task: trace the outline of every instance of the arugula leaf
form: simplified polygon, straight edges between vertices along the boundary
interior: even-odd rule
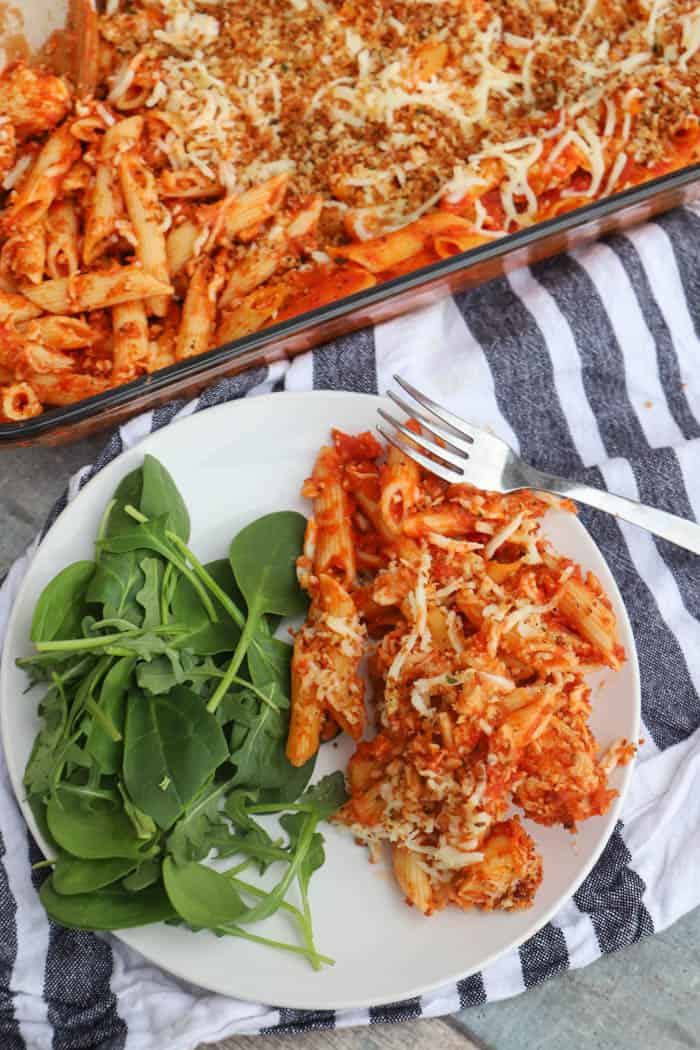
[[[309,899],[309,885],[311,877],[325,862],[324,840],[321,833],[314,831],[297,871],[297,880],[301,897],[303,918],[300,924],[306,945],[311,957],[315,969],[321,969],[314,941],[312,919]],[[284,814],[280,819],[280,824],[289,836],[289,849],[295,852],[299,849],[306,826],[304,813]]]
[[[221,804],[232,787],[231,779],[220,783],[208,784],[190,804],[175,825],[167,840],[167,849],[177,863],[182,863],[205,859],[211,850],[230,845],[231,835]]]
[[[226,845],[218,850],[221,858],[242,852],[256,862],[262,875],[271,863],[284,858],[284,854],[268,833],[249,813],[248,806],[259,798],[259,792],[245,789],[239,789],[232,792],[227,799],[224,808],[236,831],[236,835],[231,837]]]
[[[160,597],[164,568],[161,560],[153,557],[145,557],[140,562],[140,568],[144,578],[144,585],[135,595],[136,600],[144,611],[142,626],[146,631],[161,626],[161,606]]]
[[[167,647],[162,655],[153,656],[150,661],[138,663],[136,670],[136,680],[139,688],[155,695],[168,693],[175,685],[184,684],[190,680],[183,666],[183,655],[174,649]]]
[[[128,656],[117,660],[103,679],[100,692],[99,707],[123,737],[127,694],[136,662],[136,656]],[[122,741],[115,741],[106,731],[103,725],[97,720],[93,720],[86,744],[86,749],[93,757],[104,774],[116,774],[121,766],[123,747]]]
[[[68,566],[56,575],[42,591],[34,610],[30,632],[30,639],[35,642],[58,640],[72,637],[79,632],[86,601],[86,591],[95,570],[95,563],[91,561],[79,561]]]
[[[229,756],[225,739],[216,718],[207,712],[198,696],[184,686],[178,686],[166,696],[144,696],[133,693],[128,697],[124,752],[123,776],[130,798],[164,830],[169,829],[216,769]]]
[[[176,914],[165,893],[161,884],[151,886],[138,893],[132,893],[124,889],[111,886],[91,893],[81,893],[68,896],[57,893],[52,876],[43,883],[40,892],[40,899],[50,918],[66,927],[92,931],[106,931],[145,925],[174,918]]]
[[[195,929],[214,928],[235,920],[247,910],[244,902],[233,884],[225,875],[196,862],[177,864],[169,857],[163,862],[163,877],[166,891],[173,907],[186,923]]]
[[[53,773],[58,753],[63,742],[68,716],[67,701],[64,691],[54,685],[45,695],[39,707],[39,714],[42,721],[41,728],[35,739],[24,773],[23,783],[29,796],[45,797],[49,791],[53,778]]]
[[[60,794],[50,799],[47,808],[47,820],[50,831],[55,841],[66,851],[76,857],[87,859],[126,858],[143,859],[147,852],[144,841],[136,837],[133,826],[123,809],[115,809],[113,805],[89,806],[79,799],[59,789]]]
[[[315,831],[308,846],[298,870],[298,879],[303,901],[307,901],[309,882],[312,874],[325,863],[324,839],[322,834]],[[289,836],[289,849],[293,852],[297,850],[305,823],[305,815],[301,813],[288,813],[280,817],[280,824]]]
[[[299,805],[314,813],[320,819],[326,820],[342,806],[347,802],[349,797],[346,790],[344,774],[339,771],[327,775],[307,790],[299,800]]]
[[[125,620],[139,627],[143,620],[143,610],[136,598],[144,583],[143,574],[139,565],[139,552],[134,551],[118,554],[102,551],[93,577],[88,588],[86,598],[89,603],[102,605],[104,618]]]
[[[136,868],[136,861],[132,858],[124,858],[120,857],[88,860],[74,857],[66,853],[61,853],[55,864],[53,874],[53,886],[57,893],[64,895],[71,895],[81,893],[88,893],[114,883]]]

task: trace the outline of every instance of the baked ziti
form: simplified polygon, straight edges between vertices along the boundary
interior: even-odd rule
[[[312,599],[307,620],[296,634],[292,664],[292,705],[287,751],[290,762],[302,766],[339,727],[358,742],[347,771],[350,799],[335,817],[377,858],[383,844],[389,844],[395,876],[408,901],[427,915],[451,902],[462,908],[512,909],[530,906],[542,878],[542,861],[515,808],[537,823],[575,830],[578,822],[606,812],[617,792],[606,783],[612,768],[629,760],[636,748],[625,740],[611,741],[602,755],[588,723],[591,693],[585,672],[602,668],[618,669],[625,658],[610,601],[596,578],[556,552],[539,531],[539,521],[552,504],[573,512],[573,504],[528,491],[501,495],[440,481],[391,447],[387,456],[369,432],[354,438],[335,431],[333,445],[322,449],[302,492],[314,504],[297,575]],[[361,664],[367,655],[375,724],[368,739]]]
[[[700,6],[693,0],[390,0],[281,0],[266,6],[255,0],[107,0],[103,14],[91,18],[85,5],[79,82],[15,62],[0,78],[0,420],[20,420],[104,390],[302,312],[693,162],[699,155]]]

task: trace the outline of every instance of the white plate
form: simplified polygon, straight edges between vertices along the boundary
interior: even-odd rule
[[[325,826],[327,861],[311,883],[313,916],[319,950],[336,958],[336,965],[315,974],[304,959],[241,941],[160,925],[132,930],[117,935],[152,961],[180,977],[223,994],[295,1008],[343,1008],[374,1005],[406,998],[474,972],[534,934],[576,889],[599,856],[615,824],[631,772],[631,767],[615,770],[610,782],[621,794],[606,816],[584,822],[575,838],[561,828],[543,828],[527,823],[544,858],[544,879],[532,908],[511,914],[463,912],[451,907],[428,919],[406,906],[386,866],[368,864],[366,852],[336,827]],[[171,472],[188,505],[192,520],[192,547],[204,561],[225,555],[232,537],[244,525],[266,512],[288,508],[309,512],[298,491],[332,425],[353,432],[374,428],[379,398],[357,394],[316,392],[258,397],[215,407],[161,430],[102,470],[59,517],[40,547],[22,587],[11,618],[3,654],[0,690],[2,731],[12,783],[25,816],[37,839],[42,842],[22,792],[22,774],[37,728],[38,689],[24,695],[26,676],[15,667],[15,659],[30,652],[28,638],[32,611],[43,586],[67,563],[93,556],[93,542],[103,510],[121,477],[140,464],[145,451],[157,456]],[[620,672],[598,675],[591,726],[603,747],[619,735],[635,741],[639,735],[640,691],[635,647],[629,622],[616,584],[593,540],[574,516],[559,511],[547,515],[545,531],[559,550],[595,572],[612,599],[628,661]],[[344,766],[352,749],[345,741],[337,747],[325,744],[317,766],[317,776]],[[255,930],[289,940],[290,929],[278,915]]]

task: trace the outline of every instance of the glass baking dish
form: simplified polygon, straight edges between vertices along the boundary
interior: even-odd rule
[[[27,421],[0,424],[0,449],[13,446],[68,443],[121,423],[133,415],[177,397],[191,397],[216,380],[254,366],[288,358],[354,330],[392,318],[508,272],[633,225],[700,196],[700,164],[695,164],[444,260],[377,285],[366,290],[295,317],[72,405],[51,409]],[[37,5],[23,0],[25,14]],[[55,26],[55,10],[60,4],[52,5],[52,20]],[[39,8],[45,19],[47,8]]]

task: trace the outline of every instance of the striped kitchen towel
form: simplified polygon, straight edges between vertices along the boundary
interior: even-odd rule
[[[0,1045],[5,1050],[183,1050],[236,1033],[291,1031],[434,1016],[514,995],[568,969],[580,967],[662,929],[700,902],[700,883],[687,862],[700,848],[700,792],[693,789],[700,767],[700,559],[612,518],[584,508],[581,516],[606,555],[629,611],[638,646],[643,692],[644,742],[621,819],[601,858],[576,894],[538,935],[482,972],[420,998],[368,1010],[310,1013],[236,1001],[190,987],[153,967],[117,940],[66,930],[49,924],[38,901],[30,866],[39,856],[13,799],[3,759],[0,768]],[[52,519],[97,470],[154,429],[223,401],[275,390],[340,389],[383,393],[395,371],[473,422],[490,425],[539,468],[601,486],[688,517],[700,516],[700,214],[687,207],[632,232],[538,265],[372,330],[352,335],[294,361],[222,381],[191,403],[173,403],[132,420],[114,434],[95,464],[78,473],[52,514]],[[0,634],[32,554],[31,550],[10,569],[0,596]]]

